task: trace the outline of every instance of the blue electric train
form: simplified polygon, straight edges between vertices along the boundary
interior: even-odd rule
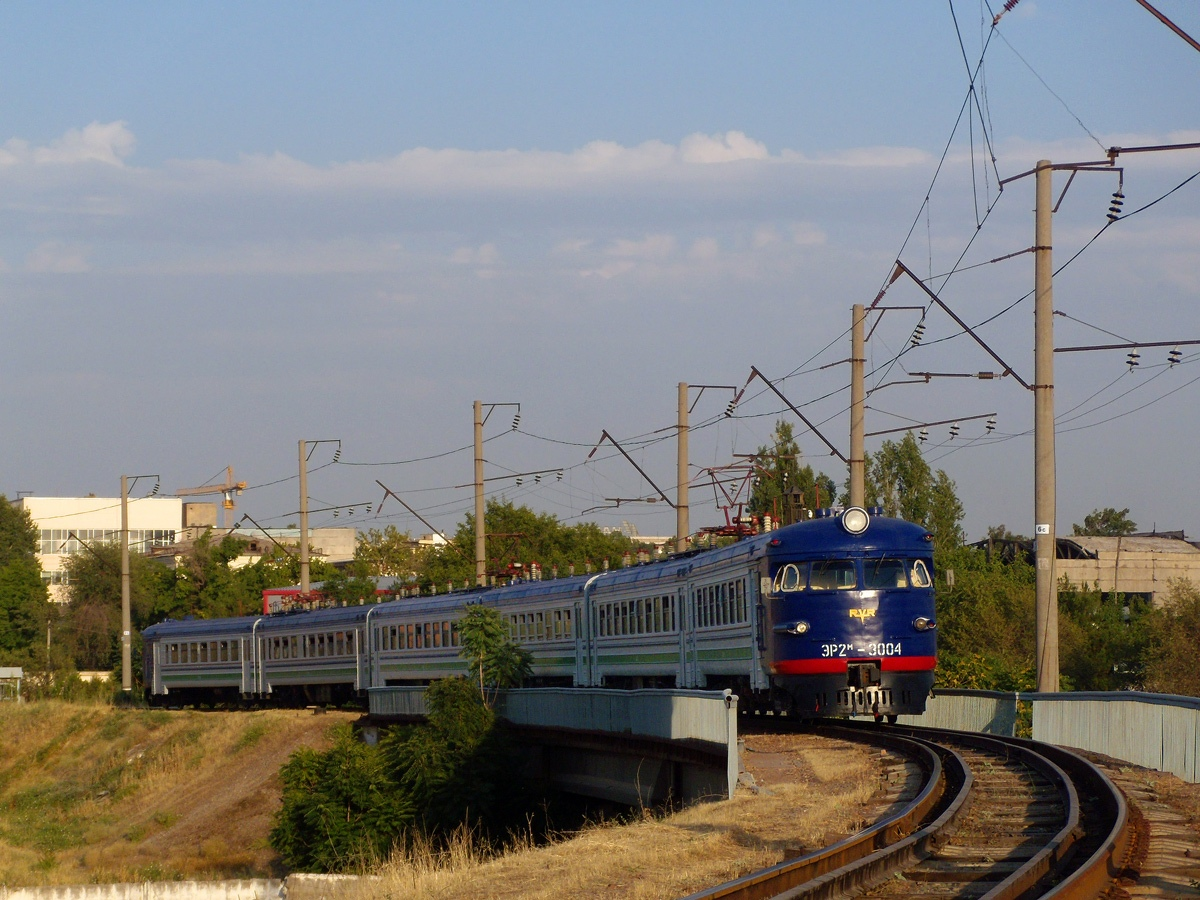
[[[373,686],[426,684],[435,679],[465,674],[456,621],[468,604],[482,603],[500,610],[514,640],[531,652],[534,686],[729,688],[740,696],[742,708],[785,708],[804,716],[870,714],[880,717],[922,713],[933,683],[936,648],[931,534],[917,525],[851,507],[722,547],[596,574],[378,603],[228,619],[167,621],[144,630],[144,681],[150,701],[174,705],[269,700],[281,703],[344,702]]]

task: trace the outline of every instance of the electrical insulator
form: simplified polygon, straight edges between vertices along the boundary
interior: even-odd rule
[[[732,417],[735,410],[737,401],[732,399],[727,405],[725,413],[725,417]]]
[[[332,460],[335,464],[339,461],[341,452],[340,444],[335,451]]]
[[[1124,201],[1124,195],[1121,190],[1117,190],[1112,195],[1112,199],[1107,216],[1110,222],[1116,221],[1121,214]]]
[[[536,473],[535,478],[535,484],[540,484],[541,482],[541,475]]]
[[[1169,366],[1173,367],[1175,365],[1181,362],[1182,358],[1182,351],[1177,347],[1169,351],[1168,358]]]
[[[1127,357],[1127,363],[1131,372],[1134,367],[1139,366],[1140,354],[1136,349],[1130,351]]]
[[[333,513],[334,518],[338,518],[339,516],[339,511],[335,509]]]
[[[563,471],[559,470],[557,473],[556,480],[560,482],[563,480]]]
[[[986,422],[986,432],[990,433],[994,431],[996,427],[996,416],[990,416]]]
[[[928,439],[928,429],[922,428],[919,433],[919,440],[921,444],[925,443]]]
[[[914,347],[918,346],[921,342],[925,331],[925,327],[922,320],[915,328],[911,340],[911,346]]]
[[[523,485],[523,479],[518,477],[517,479],[516,477],[516,486],[519,486],[518,487]]]
[[[519,411],[514,416],[512,424],[512,430],[518,430],[520,424],[521,416]]]
[[[372,512],[372,506],[369,504],[365,506],[365,512],[369,514],[370,513]]]
[[[950,430],[950,439],[952,440],[956,438],[959,434],[960,428],[959,424],[957,423],[952,424]]]

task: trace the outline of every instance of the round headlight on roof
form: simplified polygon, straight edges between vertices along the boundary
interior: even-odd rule
[[[858,507],[851,507],[844,512],[841,518],[841,522],[844,529],[849,533],[854,535],[858,535],[864,532],[867,528],[870,521],[870,517],[865,509]]]

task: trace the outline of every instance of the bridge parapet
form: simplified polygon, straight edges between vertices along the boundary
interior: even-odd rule
[[[517,728],[523,740],[538,748],[530,763],[563,789],[620,803],[653,805],[670,798],[681,802],[732,796],[739,773],[736,696],[729,691],[669,690],[619,690],[599,688],[537,688],[503,691],[497,703],[497,713]],[[375,721],[416,719],[425,715],[423,687],[382,687],[369,689],[369,715]]]

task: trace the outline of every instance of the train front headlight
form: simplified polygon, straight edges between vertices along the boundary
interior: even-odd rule
[[[871,518],[865,509],[858,507],[851,507],[844,512],[841,518],[841,522],[844,529],[849,533],[853,535],[858,535],[863,533],[867,528]]]
[[[797,621],[777,624],[772,630],[776,633],[783,634],[802,635],[806,633],[810,630],[810,625],[805,621],[799,620]]]
[[[914,619],[913,624],[914,629],[919,632],[924,632],[936,629],[936,623],[923,615]]]

